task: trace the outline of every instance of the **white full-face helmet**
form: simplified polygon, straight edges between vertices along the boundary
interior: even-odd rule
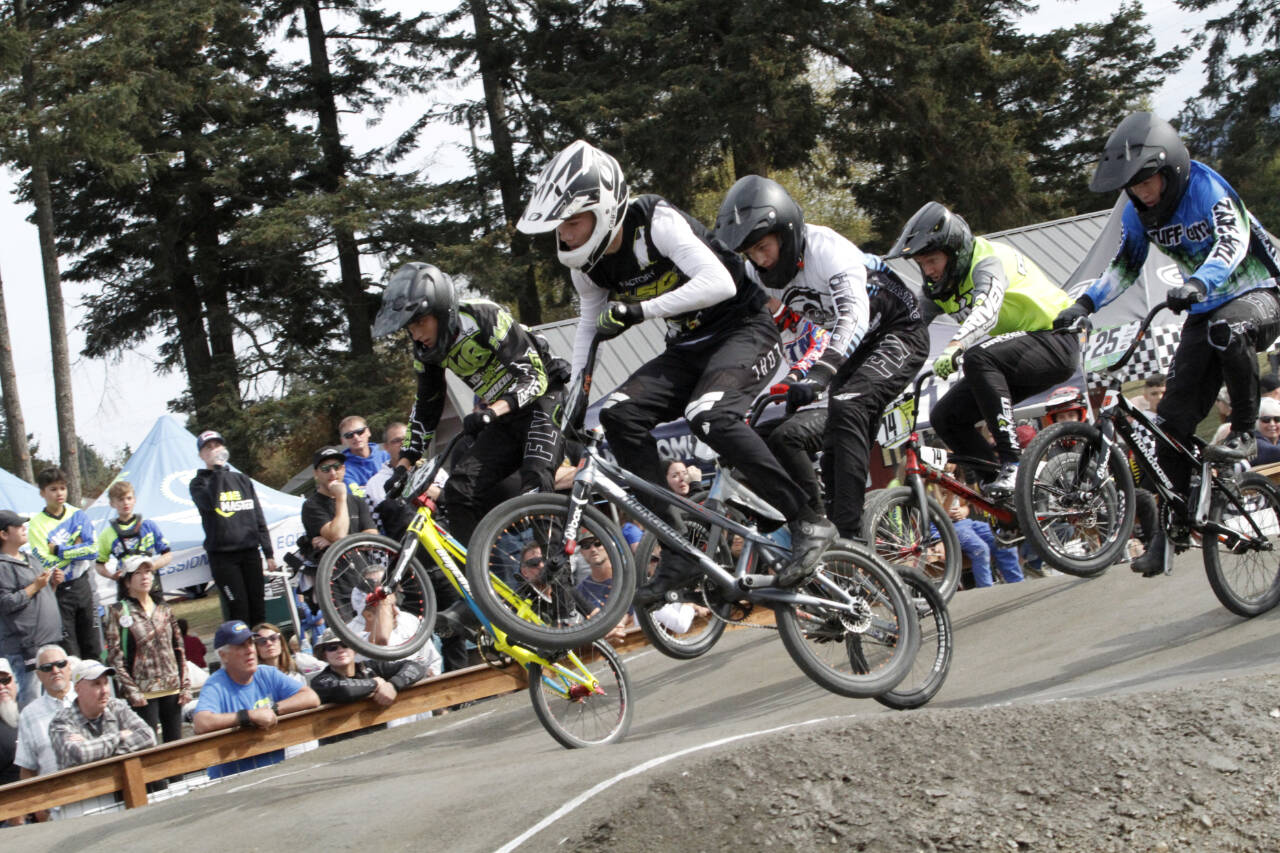
[[[594,228],[588,240],[580,247],[572,250],[558,240],[558,257],[561,262],[571,268],[588,271],[600,260],[612,240],[621,229],[628,201],[628,188],[620,166],[613,157],[582,140],[577,140],[553,157],[538,177],[531,197],[517,227],[523,233],[536,234],[554,231],[560,223],[582,212],[592,212],[595,218]]]

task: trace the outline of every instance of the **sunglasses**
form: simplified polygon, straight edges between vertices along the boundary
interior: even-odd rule
[[[326,654],[330,652],[347,649],[348,647],[346,643],[338,641],[339,642],[331,642],[324,645],[321,650],[321,654]]]
[[[54,668],[62,669],[68,666],[68,660],[62,658],[62,660],[38,665],[38,670],[47,673],[52,672]]]
[[[281,639],[281,635],[278,632],[266,635],[257,635],[253,638],[256,645],[265,645],[270,642],[277,642]]]
[[[531,568],[535,568],[544,564],[545,563],[545,559],[541,557],[537,557],[524,560],[522,564],[524,567]]]
[[[594,539],[583,540],[580,544],[583,549],[592,549],[602,547],[601,540],[592,538]]]
[[[1265,416],[1257,418],[1260,423],[1280,423],[1280,416]]]
[[[362,435],[368,431],[367,426],[342,433],[342,437],[349,440],[357,436]]]
[[[321,465],[316,469],[322,473],[327,473],[339,471],[344,467],[344,463],[329,463],[331,464]]]
[[[9,684],[13,681],[13,677],[7,673],[0,673],[0,685],[5,685]]]

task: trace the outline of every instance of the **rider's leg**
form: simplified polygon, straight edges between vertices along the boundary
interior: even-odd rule
[[[860,539],[869,457],[883,410],[906,386],[918,372],[927,357],[929,344],[927,328],[920,324],[912,328],[886,333],[864,352],[858,350],[841,368],[830,387],[827,426],[823,446],[822,473],[831,507],[831,518],[842,537]]]
[[[1267,350],[1280,328],[1280,300],[1274,290],[1255,290],[1229,302],[1209,314],[1206,336],[1209,346],[1218,351],[1225,383],[1231,398],[1231,433],[1246,439],[1247,446],[1255,430],[1259,401],[1259,373],[1256,353]],[[1250,451],[1252,447],[1243,447],[1241,452]]]
[[[465,546],[469,544],[472,535],[481,518],[493,505],[491,497],[499,483],[516,470],[522,464],[524,440],[530,415],[528,411],[514,413],[493,422],[478,434],[466,455],[456,458],[443,492],[443,502],[447,512],[449,533]]]
[[[524,455],[519,469],[522,492],[553,490],[555,472],[564,456],[564,445],[563,436],[554,419],[556,410],[563,403],[563,392],[558,390],[547,394],[531,405],[527,416],[528,424],[524,440]]]
[[[818,512],[822,511],[822,490],[813,462],[813,455],[822,450],[824,434],[828,418],[827,410],[820,407],[799,411],[767,432],[766,443],[769,450],[795,482],[803,488],[808,498],[809,505]]]

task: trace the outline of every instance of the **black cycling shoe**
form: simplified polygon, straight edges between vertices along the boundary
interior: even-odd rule
[[[1162,574],[1164,570],[1164,552],[1167,535],[1163,529],[1157,529],[1146,551],[1131,563],[1130,567],[1132,571],[1148,578]],[[1175,532],[1172,538],[1172,543],[1176,553],[1180,553],[1189,547],[1189,534],[1184,526],[1175,522]]]
[[[1014,492],[1017,478],[1018,462],[1007,462],[1002,464],[999,472],[993,480],[985,484],[982,489],[984,493],[991,495],[1007,496]]]
[[[448,607],[438,612],[436,619],[436,632],[441,638],[456,637],[467,637],[475,630],[479,628],[479,623],[471,609],[464,600],[459,599]]]
[[[633,600],[635,605],[647,610],[667,603],[667,593],[680,589],[702,578],[702,568],[694,561],[682,555],[664,552],[660,563],[651,578],[637,589]]]
[[[1219,444],[1211,445],[1205,449],[1204,454],[1206,458],[1212,461],[1237,461],[1250,459],[1255,455],[1257,450],[1256,439],[1252,433],[1232,430]]]
[[[824,517],[819,516],[816,520],[801,520],[793,523],[790,527],[792,560],[777,572],[775,583],[777,587],[789,587],[798,584],[812,575],[816,570],[816,564],[837,536],[836,526]]]

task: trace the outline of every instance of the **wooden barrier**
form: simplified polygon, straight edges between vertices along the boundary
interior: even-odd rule
[[[127,809],[148,804],[145,784],[318,739],[338,735],[470,701],[512,693],[527,688],[527,677],[520,666],[512,664],[502,668],[482,665],[447,673],[404,689],[391,706],[384,708],[369,700],[339,705],[327,705],[281,717],[276,727],[269,730],[247,729],[214,732],[0,786],[0,821],[36,811],[120,791]],[[612,645],[623,653],[648,645],[642,633],[634,627]],[[773,624],[773,612],[759,608],[749,621],[761,625]]]

